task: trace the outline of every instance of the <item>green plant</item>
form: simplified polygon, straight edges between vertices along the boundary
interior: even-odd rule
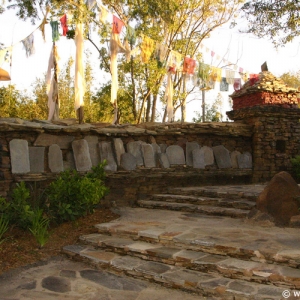
[[[0,244],[6,239],[2,239],[3,236],[8,229],[9,227],[9,220],[2,214],[0,218]]]
[[[293,172],[298,180],[299,178],[300,180],[300,155],[296,156],[295,158],[291,158],[292,168],[293,166]]]
[[[34,211],[34,212],[31,219],[31,224],[29,227],[30,232],[33,234],[36,240],[40,247],[40,248],[44,246],[48,240],[49,238],[48,228],[49,226],[49,220],[48,218],[43,216],[43,211],[42,209],[38,209]]]
[[[103,163],[98,166],[93,168],[91,172],[84,176],[81,176],[76,170],[70,170],[62,172],[55,181],[50,184],[47,190],[48,200],[48,206],[49,214],[55,218],[59,223],[65,221],[74,220],[79,217],[92,212],[103,196],[107,193],[108,189],[104,185],[103,180],[105,176]]]
[[[14,224],[21,228],[26,229],[27,229],[31,222],[31,219],[34,213],[32,209],[30,203],[29,205],[28,200],[30,197],[30,192],[28,188],[26,187],[24,182],[20,182],[22,183],[17,183],[17,185],[12,194],[12,200],[8,207],[8,211],[9,221]]]

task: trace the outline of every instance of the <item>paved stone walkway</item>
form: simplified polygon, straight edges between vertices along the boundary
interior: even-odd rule
[[[145,280],[114,273],[96,264],[97,268],[91,264],[70,260],[63,256],[52,259],[46,262],[11,271],[0,276],[0,300],[32,299],[38,299],[127,300],[180,300],[213,299],[224,300],[222,287],[232,292],[234,296],[227,294],[226,299],[237,299],[241,300],[256,299],[272,300],[283,299],[300,299],[300,231],[296,228],[279,228],[272,225],[262,226],[246,220],[178,211],[170,211],[139,208],[122,207],[115,210],[121,215],[119,219],[111,222],[97,225],[100,232],[100,237],[96,235],[81,237],[82,241],[86,240],[94,241],[100,246],[99,239],[104,234],[109,234],[102,242],[112,248],[137,253],[141,250],[144,257],[146,244],[138,239],[143,238],[153,241],[157,240],[163,242],[168,248],[151,250],[153,257],[161,256],[165,259],[171,256],[176,257],[173,246],[189,245],[189,250],[179,254],[187,260],[194,250],[200,255],[199,251],[204,251],[209,255],[195,261],[201,268],[210,264],[209,258],[220,261],[217,269],[207,273],[207,277],[220,276],[195,283],[201,286],[205,284],[208,289],[216,289],[216,298],[206,297],[172,288],[172,289]],[[207,193],[216,194],[220,196],[229,195],[243,197],[255,197],[263,190],[264,186],[234,186],[206,187]],[[115,254],[106,250],[102,253],[90,251],[88,255],[98,259],[112,260]],[[163,278],[156,274],[151,268],[159,264],[155,262],[146,263],[146,274],[152,274],[155,278],[150,279],[158,282]],[[194,277],[192,270],[188,271],[190,278],[181,278],[176,275],[172,280],[193,283]],[[127,258],[126,263],[135,262],[138,258],[129,258],[122,253],[120,257]],[[90,246],[74,245],[75,252]],[[221,278],[223,273],[234,272],[227,278]],[[125,240],[126,236],[134,239],[134,242]],[[266,265],[268,269],[256,269]],[[293,292],[299,292],[299,296],[293,296]],[[247,276],[250,280],[241,283]],[[119,269],[127,266],[120,264]],[[250,278],[254,273],[253,280],[259,280],[255,282]],[[264,285],[259,285],[260,280]],[[215,272],[220,271],[221,275]]]
[[[63,257],[58,257],[52,259],[45,263],[18,269],[12,272],[8,272],[0,276],[0,300],[15,300],[19,299],[26,300],[63,300],[67,299],[74,300],[170,300],[190,300],[209,299],[213,300],[215,298],[199,298],[199,296],[186,293],[179,290],[168,289],[149,282],[131,278],[119,276],[101,269],[99,270],[94,269],[84,263],[71,261]]]

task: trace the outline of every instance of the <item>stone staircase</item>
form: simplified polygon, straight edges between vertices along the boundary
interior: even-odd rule
[[[202,300],[209,296],[215,299],[287,299],[282,296],[283,291],[300,290],[300,238],[299,231],[293,228],[261,227],[246,221],[245,216],[254,204],[256,197],[264,186],[236,186],[216,187],[177,188],[170,190],[168,194],[152,195],[149,199],[137,201],[139,208],[119,208],[120,219],[107,223],[96,225],[99,233],[80,237],[80,243],[64,247],[64,252],[74,258],[89,262],[100,268],[107,268],[120,274],[152,281],[167,287],[178,288],[188,292],[197,293]]]
[[[213,215],[226,216],[236,218],[245,218],[251,209],[254,207],[257,194],[255,192],[249,193],[238,192],[237,190],[231,192],[227,186],[227,191],[219,191],[218,188],[210,187],[209,189],[198,187],[191,188],[174,188],[170,190],[170,193],[166,194],[153,194],[146,200],[137,200],[138,207],[175,210],[193,212],[202,213],[208,215]]]

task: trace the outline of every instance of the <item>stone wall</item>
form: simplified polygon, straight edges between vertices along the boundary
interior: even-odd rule
[[[137,197],[153,191],[161,192],[169,186],[224,183],[235,182],[250,182],[252,173],[252,126],[232,123],[206,123],[202,124],[186,123],[172,123],[168,124],[150,123],[134,126],[129,125],[113,126],[106,124],[77,124],[68,125],[68,123],[54,124],[43,121],[28,122],[20,119],[0,119],[0,195],[7,196],[15,182],[26,181],[36,188],[43,189],[61,171],[74,168],[83,173],[87,171],[104,159],[108,160],[107,171],[107,182],[112,191],[109,200],[116,199],[119,204],[133,203]]]
[[[253,126],[253,135],[252,139],[253,151],[253,182],[265,182],[269,180],[277,173],[281,171],[286,171],[292,174],[292,167],[290,159],[300,154],[300,109],[295,109],[285,108],[278,106],[256,106],[233,111],[227,113],[230,118],[236,122],[242,122]]]

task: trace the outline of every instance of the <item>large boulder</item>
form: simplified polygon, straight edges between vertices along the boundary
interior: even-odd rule
[[[256,208],[260,211],[269,215],[273,217],[275,224],[279,226],[285,226],[289,224],[291,217],[299,214],[299,203],[298,198],[300,201],[300,188],[289,173],[285,172],[280,172],[274,176],[270,182],[262,192],[259,196],[256,202]]]

